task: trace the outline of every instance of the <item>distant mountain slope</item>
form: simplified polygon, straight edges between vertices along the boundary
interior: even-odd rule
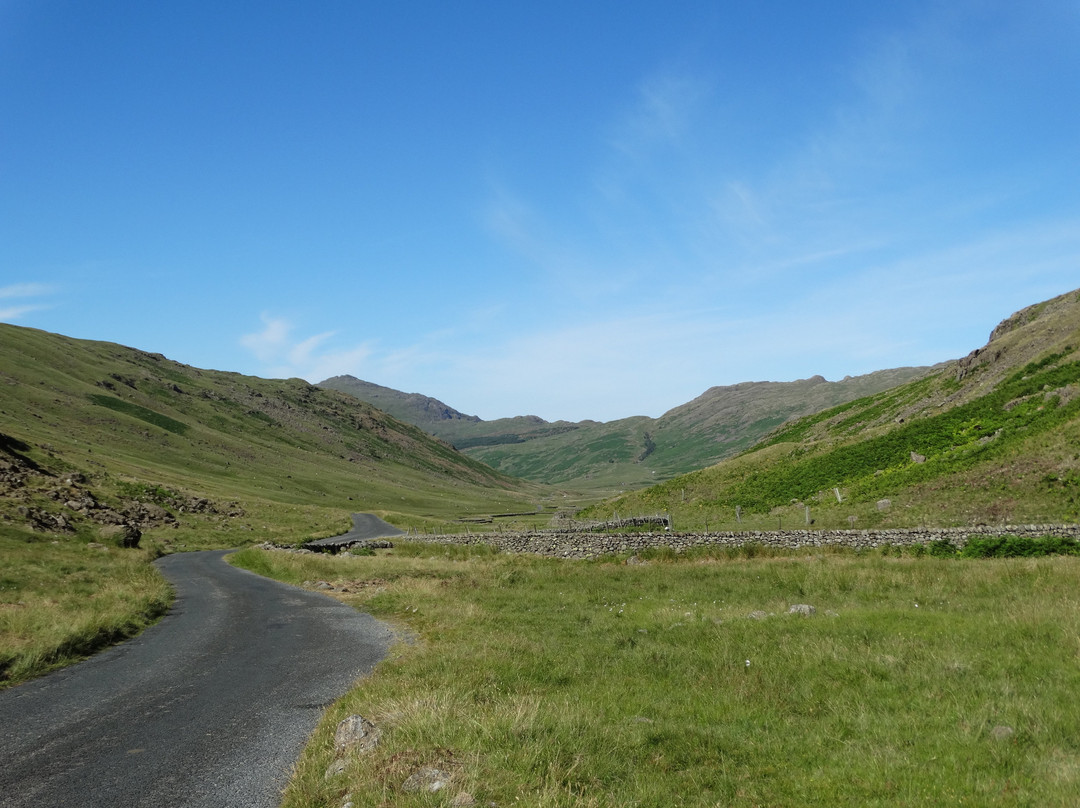
[[[668,510],[681,527],[773,527],[783,522],[800,527],[809,515],[816,526],[859,527],[1080,520],[1080,290],[1020,310],[994,329],[987,344],[963,358],[940,366],[927,377],[790,422],[741,456],[598,505],[588,515]]]
[[[438,400],[424,395],[406,393],[365,381],[349,375],[344,375],[331,378],[319,383],[320,387],[339,390],[350,394],[362,401],[367,402],[398,419],[426,429],[428,425],[437,425],[441,422],[462,420],[473,423],[479,423],[481,419],[461,413]]]
[[[442,402],[415,394],[405,394],[345,376],[327,380],[320,385],[350,393],[453,443],[457,448],[510,475],[545,483],[602,486],[639,486],[711,464],[745,449],[787,420],[894,386],[927,373],[928,368],[901,368],[830,382],[819,376],[794,382],[750,382],[711,389],[692,401],[675,408],[657,419],[640,416],[604,423],[594,421],[550,423],[534,416],[484,421],[474,416],[465,416]]]
[[[0,462],[0,517],[24,523],[29,512],[55,512],[76,527],[90,518],[76,508],[64,508],[64,499],[94,485],[105,500],[135,486],[164,487],[203,497],[321,506],[347,511],[369,509],[418,514],[522,509],[536,500],[522,485],[420,430],[352,397],[296,379],[270,380],[190,367],[154,354],[109,343],[80,340],[0,323],[0,449],[1,459],[24,476],[5,481]],[[87,480],[74,494],[42,483],[39,491],[26,486],[31,463],[58,479],[66,469]]]

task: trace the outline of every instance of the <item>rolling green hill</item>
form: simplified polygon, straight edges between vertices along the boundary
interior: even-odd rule
[[[594,506],[585,516],[669,511],[678,529],[803,527],[811,518],[815,527],[951,525],[1071,521],[1080,520],[1080,294],[1079,290],[1021,310],[995,328],[987,345],[923,378],[803,418],[779,428],[757,446],[730,460]]]
[[[487,421],[463,414],[434,398],[403,393],[343,375],[319,384],[349,393],[452,443],[463,452],[510,475],[539,482],[589,489],[635,488],[710,465],[751,446],[784,421],[886,389],[926,374],[929,368],[901,368],[830,382],[819,376],[794,382],[752,382],[712,388],[694,400],[671,410],[657,419],[639,416],[604,423],[593,421],[552,423],[530,416]]]
[[[298,379],[270,380],[186,366],[157,355],[109,343],[86,341],[9,325],[0,325],[0,523],[93,538],[105,529],[131,523],[176,541],[226,544],[292,533],[292,541],[347,528],[350,511],[374,511],[401,524],[435,524],[463,516],[535,509],[541,491],[489,468],[414,427],[340,392],[318,388]]]

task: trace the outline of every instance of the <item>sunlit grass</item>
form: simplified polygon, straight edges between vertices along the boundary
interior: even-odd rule
[[[1080,682],[1080,559],[977,561],[836,553],[768,558],[670,560],[630,566],[612,561],[570,562],[402,544],[391,554],[365,558],[327,558],[246,551],[238,561],[292,581],[325,580],[350,592],[339,597],[396,624],[417,637],[330,712],[299,768],[285,805],[338,805],[348,796],[355,806],[444,804],[464,790],[480,803],[568,806],[765,804],[792,805],[1069,804],[1080,783],[1080,702],[1074,697]],[[329,737],[336,722],[354,711],[378,723],[386,733],[375,753],[351,760],[344,775],[324,778],[333,755]],[[403,779],[420,765],[437,765],[454,775],[449,793],[426,797],[401,791]],[[814,605],[811,618],[787,614],[791,604]]]
[[[144,550],[92,547],[80,541],[41,542],[39,538],[6,527],[0,535],[0,556],[4,561],[0,573],[0,687],[16,684],[89,655],[114,642],[133,636],[164,614],[172,597],[170,586],[149,562],[150,554]]]

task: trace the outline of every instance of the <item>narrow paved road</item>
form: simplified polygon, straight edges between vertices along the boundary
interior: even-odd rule
[[[306,547],[343,548],[355,543],[380,538],[403,535],[404,531],[386,522],[373,514],[367,513],[357,513],[352,515],[353,527],[349,532],[338,536],[308,542]]]
[[[0,694],[0,807],[49,806],[167,806],[179,808],[276,807],[292,766],[324,709],[383,656],[393,636],[384,624],[322,595],[303,591],[233,568],[223,561],[224,551],[171,555],[156,562],[178,592],[171,613],[143,634],[84,662]]]

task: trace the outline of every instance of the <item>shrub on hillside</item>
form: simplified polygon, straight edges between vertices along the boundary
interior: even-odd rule
[[[947,558],[957,556],[958,548],[946,539],[938,539],[929,543],[927,550],[930,556],[938,558]]]
[[[1080,541],[1070,537],[1054,537],[1050,536],[1038,538],[1013,536],[1009,537],[996,536],[998,537],[977,537],[970,539],[961,552],[962,557],[978,558],[1033,557],[1055,555],[1080,555]]]

